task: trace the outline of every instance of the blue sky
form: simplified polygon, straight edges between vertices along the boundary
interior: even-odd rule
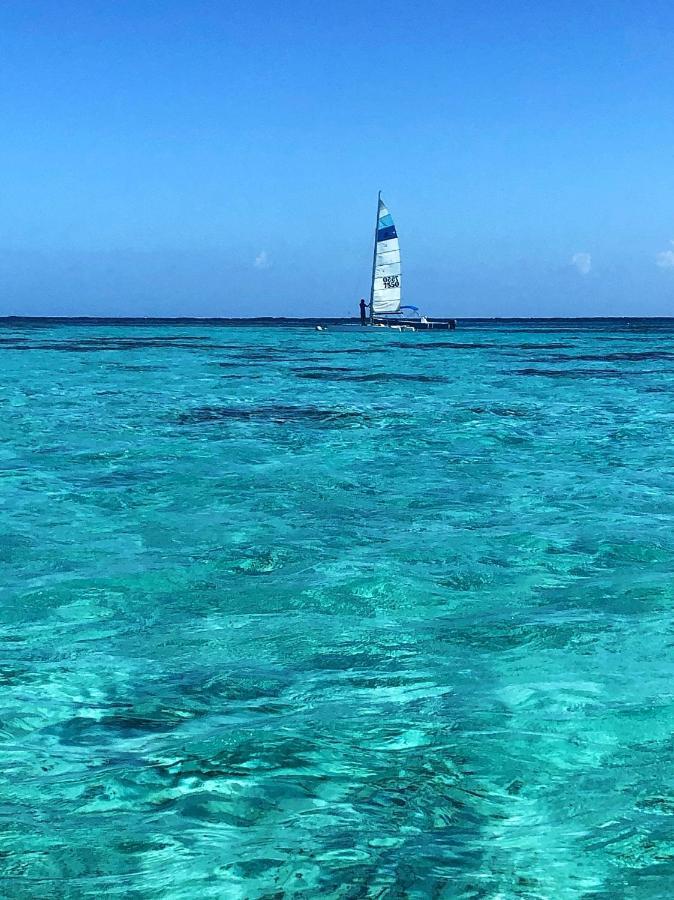
[[[0,314],[241,315],[356,315],[358,297],[367,294],[377,190],[381,188],[397,224],[402,246],[405,300],[433,313],[461,316],[674,314],[674,6],[665,3],[589,2],[350,2],[138,2],[29,2],[9,0],[0,6],[0,168]]]

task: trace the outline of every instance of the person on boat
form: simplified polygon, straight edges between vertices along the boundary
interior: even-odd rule
[[[365,325],[367,321],[366,311],[367,305],[364,299],[361,297],[360,304],[360,317],[361,325]]]

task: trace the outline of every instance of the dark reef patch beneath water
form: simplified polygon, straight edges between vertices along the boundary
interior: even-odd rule
[[[479,415],[494,415],[499,417],[512,418],[529,418],[531,414],[530,410],[503,406],[497,404],[493,404],[489,406],[474,406],[468,407],[469,412]]]
[[[574,344],[556,343],[532,343],[524,342],[526,343],[514,344],[507,345],[512,349],[521,350],[554,350],[569,349],[573,348]]]
[[[400,373],[378,372],[362,373],[344,368],[319,367],[315,369],[306,368],[292,370],[296,377],[309,380],[326,381],[339,381],[369,383],[391,383],[402,382],[435,383],[446,382],[446,377],[438,375],[427,375],[420,373]]]
[[[366,355],[377,353],[384,353],[388,352],[386,347],[367,345],[361,347],[331,348],[321,349],[321,357],[303,357],[303,359],[309,360],[322,357],[327,354]]]
[[[25,339],[17,338],[15,344],[6,339],[5,345],[10,348],[24,351],[41,350],[52,350],[61,352],[84,353],[111,351],[148,350],[152,349],[209,350],[222,349],[220,345],[209,342],[208,338],[185,336],[166,336],[156,337],[112,338],[103,337],[91,339],[79,339],[34,343],[24,343]]]
[[[553,369],[523,368],[507,373],[519,376],[528,376],[567,379],[589,379],[593,378],[602,379],[625,379],[639,375],[645,375],[658,374],[651,371],[641,371],[637,372],[633,371],[626,372],[618,369],[599,369],[583,368],[563,370]]]
[[[183,425],[205,424],[219,422],[253,422],[279,424],[299,422],[335,427],[343,427],[367,421],[368,417],[363,413],[356,411],[323,409],[311,406],[306,407],[278,405],[251,407],[233,407],[213,406],[199,407],[179,415],[178,422]]]
[[[643,361],[674,360],[674,352],[663,350],[654,350],[650,351],[630,351],[606,353],[574,354],[549,354],[548,356],[541,358],[540,362],[551,361],[566,361],[573,362],[577,361],[598,362],[618,362]]]
[[[150,364],[131,364],[115,362],[108,363],[109,368],[118,369],[123,371],[134,372],[166,371],[167,366]]]

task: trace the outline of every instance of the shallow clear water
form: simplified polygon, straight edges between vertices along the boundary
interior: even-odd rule
[[[281,897],[657,898],[674,894],[674,580],[674,322],[469,322],[446,334],[319,333],[302,328],[226,328],[211,324],[70,326],[6,322],[0,329],[1,604],[0,611],[0,895],[14,897],[254,898]]]

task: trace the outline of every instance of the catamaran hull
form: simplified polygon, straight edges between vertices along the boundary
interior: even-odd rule
[[[390,322],[382,323],[384,327],[394,327],[401,326],[405,328],[411,327],[414,331],[439,330],[456,330],[456,321],[451,319],[449,320],[401,321],[399,322]],[[380,327],[376,322],[373,327]]]
[[[329,324],[317,326],[317,330],[321,331],[355,333],[360,332],[388,332],[392,331],[399,332],[439,330],[456,330],[456,320],[428,320],[423,322],[411,321],[396,321],[368,323],[363,325],[359,323],[346,324]]]

